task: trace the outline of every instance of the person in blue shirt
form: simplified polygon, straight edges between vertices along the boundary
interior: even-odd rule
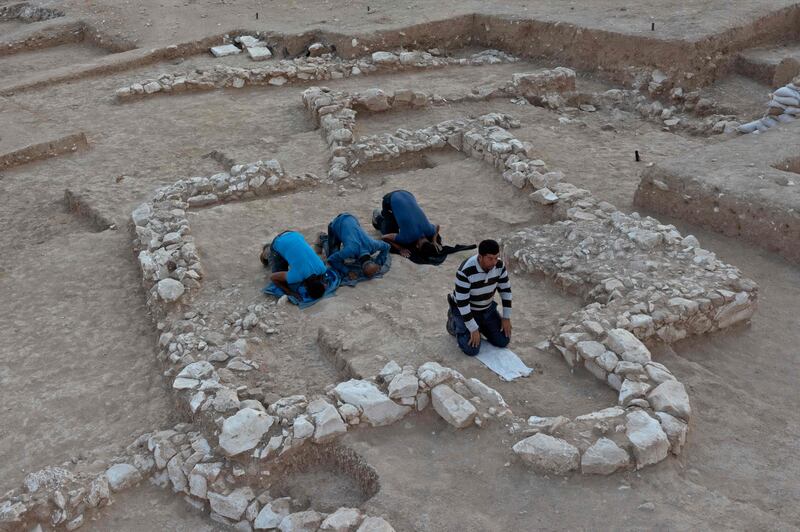
[[[381,232],[383,240],[389,244],[404,257],[409,258],[412,249],[422,257],[429,257],[441,251],[441,239],[439,235],[439,226],[431,224],[417,202],[413,194],[404,190],[397,190],[384,195],[382,202],[382,209],[373,211],[373,226]]]
[[[348,213],[341,213],[328,225],[327,246],[327,259],[330,266],[344,276],[351,274],[354,266],[360,266],[361,270],[366,277],[370,278],[377,274],[386,261],[390,247],[388,243],[371,238],[363,229],[356,217]]]
[[[324,263],[300,233],[293,231],[285,231],[277,236],[271,243],[264,246],[260,255],[260,259],[264,267],[271,267],[273,272],[270,278],[272,282],[287,294],[299,297],[297,293],[289,287],[301,283],[305,287],[309,297],[313,299],[317,299],[323,296],[327,288],[324,275],[327,269]]]

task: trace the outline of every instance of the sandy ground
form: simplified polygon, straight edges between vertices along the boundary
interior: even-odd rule
[[[173,423],[172,404],[153,356],[154,328],[147,314],[127,228],[100,233],[62,208],[63,188],[83,191],[96,208],[120,221],[157,186],[193,175],[211,175],[223,167],[203,155],[218,149],[239,163],[275,157],[292,173],[325,173],[327,157],[322,138],[305,116],[299,97],[304,87],[260,88],[152,98],[121,105],[113,101],[113,90],[145,77],[212,64],[212,59],[199,56],[0,98],[0,151],[82,130],[89,136],[91,150],[9,170],[0,174],[0,302],[0,457],[0,492],[17,485],[26,472],[82,453],[101,460],[136,433]],[[508,449],[515,440],[498,426],[456,432],[431,413],[414,416],[393,427],[358,431],[344,439],[379,472],[382,489],[364,508],[387,517],[400,530],[647,529],[796,529],[800,524],[798,471],[798,329],[800,270],[770,255],[741,243],[666,219],[700,238],[702,244],[755,279],[761,286],[761,308],[750,326],[657,349],[656,354],[687,386],[696,412],[685,453],[646,470],[605,478],[543,478],[520,466]],[[515,299],[513,347],[537,373],[518,384],[501,383],[476,361],[462,356],[444,329],[444,298],[462,253],[438,268],[416,266],[397,257],[387,277],[348,289],[304,312],[284,306],[278,334],[265,340],[254,357],[262,363],[261,376],[273,393],[311,393],[340,378],[316,341],[320,323],[350,339],[346,357],[354,367],[370,374],[392,358],[412,364],[435,359],[499,388],[518,415],[575,415],[613,403],[613,393],[582,371],[571,374],[560,359],[533,349],[559,318],[581,304],[543,282],[512,274]],[[548,220],[488,167],[449,152],[429,156],[413,170],[368,173],[359,177],[363,190],[351,189],[342,197],[330,186],[278,198],[213,208],[193,214],[191,220],[209,277],[199,300],[215,320],[265,298],[259,292],[266,279],[255,254],[267,235],[292,226],[312,238],[341,210],[355,212],[365,223],[385,192],[401,187],[414,191],[449,241],[470,242]],[[643,165],[724,139],[680,136],[621,112],[576,113],[563,125],[554,112],[501,100],[358,118],[357,134],[373,134],[401,127],[422,127],[447,119],[501,110],[522,120],[515,136],[533,143],[539,157],[569,180],[628,211]],[[98,27],[136,37],[139,44],[166,44],[236,27],[299,31],[320,25],[345,32],[377,29],[491,9],[478,2],[376,5],[368,16],[365,2],[289,2],[279,6],[250,0],[114,3],[65,1],[69,14],[90,15]],[[780,0],[731,6],[726,2],[639,2],[623,11],[616,1],[591,2],[513,2],[490,10],[636,34],[655,16],[660,32],[693,38],[739,24],[792,2]],[[117,497],[113,506],[85,528],[92,530],[215,530],[220,527],[165,492],[145,486]],[[337,89],[414,87],[446,93],[504,79],[539,64],[518,64],[446,70],[330,82]],[[329,471],[311,471],[274,486],[275,494],[289,494],[320,509],[363,502],[348,479]],[[72,45],[0,58],[0,74],[44,70],[63,61],[79,62],[97,51]],[[711,89],[720,100],[757,113],[763,87],[733,76]],[[608,88],[592,77],[583,77],[578,84],[596,91]],[[653,512],[637,509],[643,502],[654,502]],[[641,164],[633,161],[634,149],[644,155]],[[0,31],[21,26],[2,22]]]

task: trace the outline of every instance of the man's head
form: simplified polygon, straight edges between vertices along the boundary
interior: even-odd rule
[[[318,299],[322,297],[325,293],[327,286],[324,277],[320,275],[316,275],[310,277],[304,281],[304,285],[307,291],[309,297],[313,299]]]
[[[265,268],[269,266],[269,262],[270,243],[266,243],[263,247],[261,252],[259,258],[262,264]]]
[[[495,266],[499,259],[500,247],[497,241],[489,239],[480,242],[478,249],[478,260],[479,264],[484,271],[491,270]]]
[[[361,257],[360,256],[360,261],[363,274],[368,278],[370,278],[377,274],[380,270],[382,268],[374,261],[370,255],[366,255]]]

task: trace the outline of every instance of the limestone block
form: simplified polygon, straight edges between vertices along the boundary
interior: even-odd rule
[[[182,283],[174,279],[169,278],[167,279],[163,279],[157,283],[157,293],[162,300],[169,303],[177,301],[184,293],[185,289]]]
[[[409,397],[415,397],[419,388],[419,383],[417,377],[414,375],[402,374],[397,374],[391,381],[388,388],[389,397],[393,399],[399,399]]]
[[[395,530],[390,524],[380,517],[366,517],[356,532],[394,532]]]
[[[618,404],[626,407],[633,399],[644,398],[651,387],[649,383],[634,381],[625,378],[619,391]]]
[[[399,57],[391,52],[380,51],[372,53],[372,62],[379,65],[391,65],[395,64],[399,62]]]
[[[265,46],[260,46],[256,47],[248,47],[247,52],[250,58],[255,61],[263,61],[271,58],[272,54],[269,48]]]
[[[576,350],[581,356],[583,358],[587,360],[593,360],[606,352],[606,348],[601,343],[594,341],[581,341],[576,344]]]
[[[334,406],[323,399],[318,399],[309,403],[308,412],[312,417],[315,427],[313,438],[315,442],[320,442],[347,431],[347,426],[337,410]]]
[[[645,365],[645,370],[649,379],[655,383],[660,384],[668,380],[676,380],[666,367],[659,363],[651,362]]]
[[[688,427],[686,423],[665,412],[656,412],[656,416],[659,418],[662,428],[666,434],[670,444],[670,452],[676,455],[680,454],[685,443],[686,435],[688,431]]]
[[[549,434],[555,431],[563,425],[569,422],[569,419],[563,416],[549,417],[530,416],[527,421],[529,427]]]
[[[241,53],[241,49],[236,46],[232,44],[223,45],[210,48],[212,54],[216,57],[224,57],[229,55],[233,55]]]
[[[627,414],[626,419],[626,434],[633,447],[633,452],[636,459],[637,469],[656,463],[666,458],[669,450],[669,441],[660,424],[645,412],[641,410],[636,410]]]
[[[325,518],[320,526],[320,531],[341,532],[351,532],[362,521],[362,513],[357,508],[349,508],[341,507]]]
[[[600,438],[591,446],[586,451],[581,458],[581,470],[583,474],[593,474],[608,475],[630,464],[630,458],[627,452],[610,439],[606,438]]]
[[[618,406],[614,406],[594,412],[576,417],[574,421],[599,421],[621,416],[625,414],[625,410]]]
[[[306,416],[302,415],[295,418],[293,425],[293,437],[298,440],[301,440],[309,437],[314,434],[315,428],[313,424],[309,420]]]
[[[580,460],[580,453],[576,447],[559,438],[540,433],[516,443],[511,449],[536,471],[543,474],[561,475],[578,468]]]
[[[643,343],[631,333],[624,329],[617,328],[609,331],[605,342],[608,347],[626,361],[644,364],[651,361],[651,356],[649,351]]]
[[[470,378],[465,383],[470,392],[492,406],[500,408],[507,408],[508,406],[501,394],[478,379]]]
[[[688,421],[691,415],[691,408],[688,396],[683,384],[675,380],[668,380],[658,385],[647,397],[648,400],[655,410],[662,411],[684,420]]]
[[[432,389],[431,393],[431,397],[434,410],[446,421],[457,428],[463,428],[469,426],[473,421],[477,413],[475,407],[467,400],[457,393],[449,386],[445,384],[439,384]]]
[[[273,529],[277,528],[283,520],[290,512],[290,497],[279,498],[274,500],[262,508],[255,520],[253,525],[256,530]]]
[[[210,504],[212,510],[220,515],[237,521],[245,511],[250,502],[256,497],[250,487],[244,487],[233,490],[228,496],[213,492],[208,492],[208,497]]]
[[[367,381],[353,379],[339,384],[334,388],[334,392],[339,400],[353,405],[360,408],[363,413],[363,418],[373,426],[381,426],[390,424],[400,419],[410,411],[409,407],[399,405],[393,401],[373,384]]]
[[[249,408],[244,408],[224,421],[222,431],[219,438],[219,444],[226,455],[231,456],[250,450],[256,447],[260,440],[268,431],[274,422],[274,418],[260,411]]]
[[[378,112],[388,110],[390,107],[388,96],[381,90],[376,88],[372,88],[360,93],[358,100],[360,104],[361,104],[369,110],[374,112]]]
[[[279,532],[316,532],[324,517],[324,515],[312,510],[308,510],[302,512],[292,513],[283,518],[278,527]]]
[[[112,491],[117,492],[132,486],[139,482],[142,478],[140,472],[132,465],[125,463],[121,463],[112,466],[106,470],[105,475],[109,486]]]
[[[530,198],[537,203],[544,205],[550,205],[556,203],[559,199],[559,197],[547,187],[543,187],[530,194]]]

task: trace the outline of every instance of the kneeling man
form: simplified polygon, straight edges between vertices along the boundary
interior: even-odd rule
[[[371,238],[363,229],[356,217],[348,213],[341,213],[329,224],[326,254],[329,265],[344,277],[352,273],[357,277],[356,270],[360,270],[366,278],[370,278],[377,274],[386,262],[390,247],[388,243]]]
[[[260,260],[265,267],[271,267],[273,272],[270,278],[272,282],[287,294],[299,298],[299,294],[291,289],[291,285],[302,283],[311,299],[320,299],[325,293],[327,286],[324,275],[327,269],[324,263],[300,233],[293,231],[285,231],[277,236],[270,244],[266,244],[262,250]]]
[[[382,208],[373,212],[373,226],[381,232],[383,240],[391,245],[393,249],[404,257],[409,259],[412,250],[424,257],[430,257],[441,250],[441,239],[439,235],[439,226],[431,224],[412,193],[404,190],[396,190],[385,195],[382,200]]]
[[[500,248],[498,242],[491,240],[483,240],[478,247],[478,254],[466,259],[460,266],[456,274],[455,290],[448,298],[449,305],[447,325],[447,332],[456,337],[460,348],[466,355],[473,356],[479,353],[482,333],[490,344],[499,347],[506,347],[510,341],[511,331],[511,314],[512,298],[511,287],[506,269],[499,257]],[[497,304],[494,298],[495,291],[499,291],[502,304],[502,319],[497,310]]]

